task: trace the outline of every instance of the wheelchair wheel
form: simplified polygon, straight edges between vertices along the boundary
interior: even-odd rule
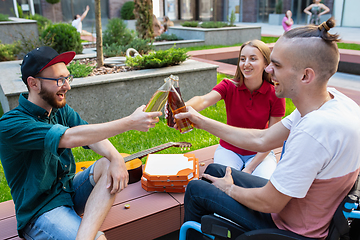
[[[350,240],[360,240],[360,219],[353,219],[350,226],[350,233],[349,231]]]

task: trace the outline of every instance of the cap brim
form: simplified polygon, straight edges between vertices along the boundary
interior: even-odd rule
[[[44,70],[46,68],[60,62],[64,62],[65,64],[66,65],[72,61],[76,54],[74,51],[68,51],[70,52],[65,52],[61,54],[60,54],[54,58],[39,71],[40,72]]]

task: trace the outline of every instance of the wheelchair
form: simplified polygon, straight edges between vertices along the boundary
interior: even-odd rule
[[[193,229],[203,234],[203,239],[222,240],[272,240],[311,240],[311,239],[289,231],[274,228],[270,229],[264,229],[248,231],[247,232],[239,225],[221,217],[213,215],[206,215],[201,218],[201,224],[194,221],[185,222],[182,226],[180,230],[179,240],[186,240],[187,229]],[[360,240],[360,212],[359,208],[360,188],[360,174],[359,174],[355,183],[351,190],[338,207],[331,221],[329,229],[329,233],[326,240]]]

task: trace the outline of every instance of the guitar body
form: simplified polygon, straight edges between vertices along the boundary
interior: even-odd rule
[[[142,162],[139,158],[135,158],[135,159],[125,162],[125,164],[129,174],[129,180],[128,184],[130,184],[136,182],[140,180],[142,176]],[[120,154],[124,157],[130,156],[129,154],[122,153]]]
[[[142,176],[142,161],[139,159],[141,158],[148,155],[148,154],[157,152],[165,149],[170,147],[174,147],[189,148],[192,146],[191,143],[185,142],[171,142],[155,147],[130,155],[125,153],[121,153],[124,159],[126,167],[128,171],[129,175],[129,184],[136,182],[140,180]],[[80,162],[76,163],[76,173],[77,173],[86,169],[96,162],[94,161],[83,161],[85,162]]]
[[[127,169],[129,174],[129,184],[136,182],[140,180],[142,175],[142,162],[139,158],[135,158],[137,159],[134,159],[125,163]],[[96,162],[94,161],[82,161],[84,162],[80,162],[76,163],[76,173],[83,171]],[[120,154],[124,157],[130,156],[130,154],[122,153]]]

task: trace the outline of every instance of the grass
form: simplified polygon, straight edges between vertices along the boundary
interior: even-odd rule
[[[170,142],[188,142],[192,143],[192,147],[183,151],[181,149],[172,147],[161,151],[162,154],[169,153],[173,154],[182,153],[202,148],[213,145],[218,144],[219,138],[203,130],[197,129],[185,134],[180,134],[177,130],[167,127],[165,118],[161,118],[159,123],[153,128],[146,132],[130,131],[120,134],[109,139],[119,152],[124,153],[133,154],[149,148]],[[226,123],[226,113],[224,101],[222,100],[216,104],[206,109],[201,112],[203,115],[221,122]],[[80,147],[71,149],[77,162],[84,161],[95,161],[101,157],[91,150],[87,150]],[[0,202],[11,200],[11,194],[5,178],[3,169],[0,163]],[[292,112],[295,108],[290,99],[286,99],[287,104],[286,115]],[[218,84],[223,78],[230,78],[232,77],[224,74],[217,74],[217,80]],[[146,158],[142,158],[143,162],[145,162]]]
[[[238,44],[230,45],[215,45],[197,46],[184,48],[188,51],[194,51],[203,50],[220,48],[237,46],[241,46],[243,44],[241,43],[236,43]],[[338,44],[338,48],[343,49],[356,50],[360,50],[360,44],[350,43],[345,43],[339,42],[341,43],[336,43]],[[272,43],[276,42],[279,38],[280,37],[270,37],[262,36],[261,39],[263,42],[268,43]]]
[[[279,37],[266,37],[262,36],[261,38],[261,42],[262,41],[265,43],[272,43],[277,41]]]
[[[345,43],[339,42],[341,43],[336,43],[338,44],[338,48],[343,49],[356,50],[360,50],[360,46],[359,44],[349,43]]]

